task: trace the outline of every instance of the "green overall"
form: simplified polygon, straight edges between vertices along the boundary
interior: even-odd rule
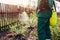
[[[52,14],[52,12],[53,0],[47,0],[50,8],[51,8],[50,12],[49,10],[42,11],[38,13],[36,10],[36,14],[38,19],[37,27],[38,35],[38,40],[44,40],[52,38],[51,37],[50,30],[49,25],[50,27],[50,23],[49,20]],[[38,4],[40,3],[39,2],[40,0],[38,2]],[[38,6],[39,6],[39,5],[38,5]]]

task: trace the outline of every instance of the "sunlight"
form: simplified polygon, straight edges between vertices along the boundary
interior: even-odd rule
[[[28,0],[0,0],[0,3],[8,4],[17,5],[21,5],[25,6],[28,5]]]
[[[37,6],[37,0],[0,0],[0,3],[8,4],[15,5],[24,6],[24,7],[28,5],[33,6]]]

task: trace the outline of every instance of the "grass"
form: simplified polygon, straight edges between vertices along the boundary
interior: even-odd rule
[[[15,24],[11,26],[13,27],[9,27],[12,29],[9,29],[17,34],[20,33],[24,35],[25,35],[28,27],[32,26],[33,27],[37,25],[37,18],[35,12],[32,12],[34,13],[30,15],[30,19],[28,21],[24,22],[21,22],[19,25]],[[58,39],[57,35],[58,37],[60,34],[60,18],[58,17],[57,21],[57,25],[55,26],[50,26],[51,30],[52,38],[53,40],[57,40]],[[36,30],[32,30],[30,34],[35,35],[37,34],[37,30],[35,29]],[[0,23],[1,25],[1,21],[0,19]],[[15,21],[10,20],[13,22]],[[9,24],[9,21],[8,22]]]

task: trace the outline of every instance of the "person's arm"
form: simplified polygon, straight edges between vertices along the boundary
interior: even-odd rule
[[[37,11],[39,14],[40,10],[40,8],[39,10],[40,6],[40,0],[38,0]]]
[[[54,0],[53,3],[55,11],[56,11],[56,6]]]

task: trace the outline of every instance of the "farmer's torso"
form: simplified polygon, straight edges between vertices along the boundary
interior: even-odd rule
[[[39,17],[50,18],[50,17],[52,13],[52,12],[53,0],[47,0],[49,6],[51,10],[45,10],[38,13],[37,11],[36,15],[37,13],[37,17]],[[38,0],[38,9],[40,5],[39,4],[41,0]]]

